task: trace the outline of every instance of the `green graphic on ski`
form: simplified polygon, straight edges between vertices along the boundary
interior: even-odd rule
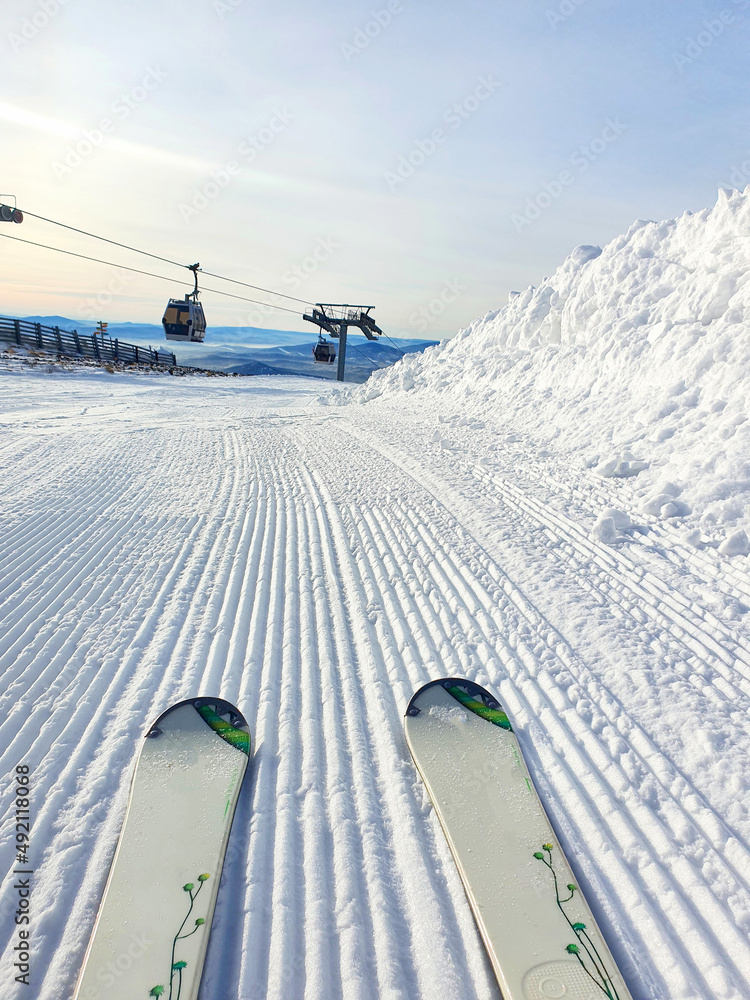
[[[161,997],[165,1000],[196,1000],[226,848],[237,802],[250,755],[250,736],[246,721],[236,708],[219,698],[201,697],[181,702],[163,713],[147,731],[138,757],[124,823],[97,919],[73,1000],[145,1000],[149,997]]]
[[[522,756],[520,745],[500,704],[482,687],[464,679],[442,679],[423,686],[412,698],[406,711],[405,732],[409,749],[430,796],[453,855],[504,1000],[632,1000],[551,827]]]

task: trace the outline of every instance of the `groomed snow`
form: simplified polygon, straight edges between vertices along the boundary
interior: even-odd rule
[[[451,401],[463,417],[483,420],[579,468],[591,469],[600,477],[632,478],[635,512],[668,521],[693,545],[721,547],[724,554],[746,561],[750,548],[750,200],[750,186],[745,192],[721,190],[716,207],[661,223],[640,221],[605,247],[578,246],[551,277],[521,293],[513,293],[506,307],[477,320],[453,339],[371,377],[353,396],[359,401],[408,393]]]
[[[580,251],[550,280],[426,357],[409,359],[349,395],[300,378],[223,380],[32,369],[13,359],[0,366],[0,753],[4,775],[28,763],[32,782],[32,987],[13,986],[16,892],[8,876],[0,883],[0,981],[9,999],[59,1000],[72,994],[121,824],[135,754],[148,722],[176,700],[215,693],[237,704],[250,722],[256,749],[236,815],[200,1000],[500,1000],[452,860],[403,738],[402,715],[416,687],[441,675],[465,675],[495,691],[511,716],[541,796],[635,1000],[746,1000],[750,995],[750,582],[746,556],[723,546],[746,523],[742,481],[747,329],[729,318],[747,306],[747,283],[728,230],[748,224],[748,193],[674,224],[640,226],[596,257]],[[652,318],[699,307],[698,282],[708,295],[709,230],[735,292],[713,320],[673,327],[652,343],[633,303]],[[1,793],[0,866],[7,872],[15,855],[9,781]],[[670,253],[694,274],[636,252]],[[651,426],[631,423],[645,409]],[[657,270],[666,295],[654,294]]]

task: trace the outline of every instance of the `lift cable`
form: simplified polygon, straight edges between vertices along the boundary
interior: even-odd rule
[[[361,356],[369,363],[373,366],[373,370],[380,370],[382,367],[375,362],[360,350],[356,347],[350,343],[347,343],[347,351],[352,350],[359,354]]]
[[[199,269],[199,273],[222,280],[249,288],[275,295],[306,305],[313,305],[312,300],[304,300],[279,292],[250,284],[245,282],[219,275]]]
[[[189,284],[181,279],[175,279],[109,261],[36,242],[17,237],[4,233],[0,233],[1,237],[8,238],[15,241],[59,252],[64,254],[110,266],[174,283]],[[202,290],[216,294],[267,307],[272,310],[288,312],[298,317],[298,310],[257,300],[216,289],[203,286]],[[187,265],[177,265],[185,267]]]
[[[180,267],[187,268],[188,266],[176,261],[106,238],[34,213],[23,210],[23,214],[49,223],[128,250]],[[200,269],[200,273],[204,273],[208,276],[281,297],[307,305],[313,305],[311,301],[300,299],[290,295],[209,272]]]
[[[406,356],[406,352],[396,345],[392,339],[387,334],[383,334],[390,342],[394,348],[400,352],[402,356]]]

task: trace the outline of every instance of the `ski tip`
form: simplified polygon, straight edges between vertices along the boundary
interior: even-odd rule
[[[410,700],[405,713],[406,717],[413,717],[419,715],[421,710],[418,703],[424,692],[433,687],[440,686],[460,704],[465,708],[495,725],[512,732],[511,724],[499,701],[484,688],[476,683],[464,678],[441,678],[427,683],[417,690]]]
[[[209,727],[223,740],[248,756],[250,752],[251,742],[248,724],[241,712],[232,704],[221,698],[205,696],[186,699],[170,707],[158,717],[145,734],[146,738],[157,737],[161,732],[160,724],[170,713],[184,706],[192,706]]]

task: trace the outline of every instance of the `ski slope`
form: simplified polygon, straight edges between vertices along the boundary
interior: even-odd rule
[[[500,1000],[450,854],[404,743],[401,716],[416,686],[441,675],[466,675],[496,692],[508,709],[543,800],[635,1000],[746,1000],[750,995],[750,729],[750,578],[743,563],[688,545],[667,520],[639,514],[633,480],[598,477],[479,420],[467,420],[454,397],[385,396],[363,405],[326,406],[331,387],[304,379],[256,378],[229,381],[28,370],[10,364],[0,375],[0,510],[0,746],[3,774],[26,762],[32,776],[32,989],[12,983],[15,893],[7,876],[0,887],[3,997],[65,1000],[73,991],[123,817],[132,764],[146,724],[172,703],[194,694],[216,694],[237,705],[249,720],[256,748],[237,814],[216,911],[201,997],[210,1000]],[[602,511],[629,511],[637,525],[608,546],[593,530]],[[0,830],[2,872],[13,866],[14,834],[7,818]],[[3,816],[11,809],[9,782],[2,783]]]

